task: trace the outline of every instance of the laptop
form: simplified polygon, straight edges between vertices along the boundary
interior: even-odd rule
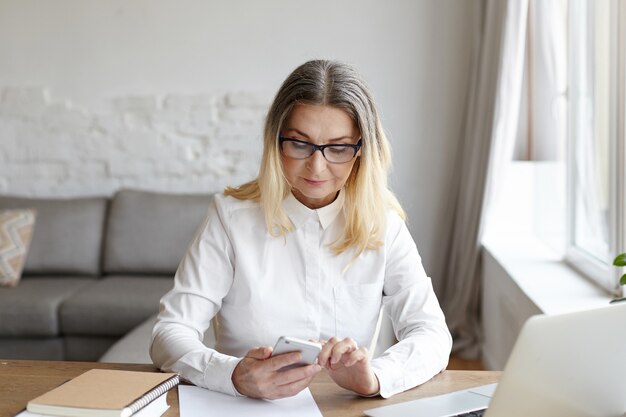
[[[489,385],[367,410],[365,414],[371,417],[448,417],[462,415],[481,415],[482,411],[472,414],[466,413],[487,408],[484,417],[542,417],[546,416],[589,417],[620,417],[626,412],[626,316],[626,302],[596,309],[556,315],[543,315],[531,317],[523,326],[498,384]]]

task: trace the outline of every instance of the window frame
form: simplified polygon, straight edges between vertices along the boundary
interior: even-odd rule
[[[624,143],[625,97],[624,91],[625,83],[625,65],[624,60],[626,56],[623,38],[626,33],[626,25],[621,24],[626,16],[626,0],[610,0],[610,31],[609,86],[618,86],[609,90],[609,213],[608,217],[609,245],[609,254],[615,256],[620,250],[624,250],[626,207],[624,200],[625,195],[624,164],[626,160],[626,147]],[[568,41],[568,66],[569,80],[566,163],[567,167],[567,214],[565,262],[607,290],[616,295],[622,295],[618,282],[619,270],[611,265],[611,259],[601,260],[575,245],[575,212],[576,208],[575,159],[575,153],[578,137],[575,133],[575,118],[577,114],[574,108],[572,82],[573,55],[578,50]],[[573,39],[572,32],[578,25],[574,2],[570,2],[568,13],[568,39]]]
[[[626,10],[626,0],[615,0],[617,10],[613,9],[617,30],[616,41],[618,66],[617,70],[618,78],[616,83],[618,87],[614,93],[617,103],[616,108],[617,128],[614,152],[616,161],[611,174],[615,182],[614,203],[614,211],[613,256],[626,251],[626,44],[625,40],[626,32]],[[626,286],[622,287],[620,292],[619,280],[623,272],[618,268],[613,267],[614,281],[618,287],[617,294],[626,297]]]

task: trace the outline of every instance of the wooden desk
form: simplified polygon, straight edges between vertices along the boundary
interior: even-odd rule
[[[153,365],[89,363],[87,362],[37,361],[0,360],[0,417],[12,417],[25,408],[26,403],[31,399],[92,368],[146,371],[157,371]],[[362,398],[335,385],[322,370],[311,386],[311,391],[324,417],[340,417],[363,416],[363,410],[371,408],[472,387],[497,381],[501,372],[475,371],[446,371],[438,375],[426,384],[395,396],[387,400],[379,398]],[[171,390],[167,398],[170,408],[163,416],[169,417],[179,417],[178,398],[177,390]]]

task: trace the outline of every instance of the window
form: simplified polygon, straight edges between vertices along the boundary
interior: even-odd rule
[[[623,68],[620,64],[624,46],[619,41],[619,13],[624,4],[617,1],[569,0],[569,95],[568,100],[569,118],[567,163],[568,167],[567,234],[566,261],[609,291],[617,291],[617,270],[610,265],[611,260],[620,249],[619,241],[623,236],[624,229],[618,225],[617,211],[623,208],[623,199],[618,201],[617,166],[625,160],[616,152],[619,143],[623,144],[624,137],[619,125],[623,124],[624,116],[617,110],[623,107],[623,95],[618,94],[618,85],[623,85]]]
[[[531,233],[561,253],[567,263],[610,292],[617,293],[619,271],[610,264],[616,254],[625,251],[625,174],[626,150],[624,128],[625,110],[626,0],[531,0],[528,18],[526,65],[514,165],[528,165],[518,172],[532,178]]]

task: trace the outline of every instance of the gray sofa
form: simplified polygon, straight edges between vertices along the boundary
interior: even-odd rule
[[[146,362],[151,322],[158,311],[159,298],[172,287],[175,269],[206,212],[211,196],[166,194],[123,189],[110,198],[104,197],[61,199],[34,199],[0,196],[0,208],[34,208],[38,211],[35,228],[22,279],[16,288],[0,288],[0,358],[67,360],[90,361],[100,359],[115,343],[118,348],[111,357],[123,361]],[[133,343],[121,340],[128,333]],[[120,355],[120,344],[124,346],[124,354]]]

